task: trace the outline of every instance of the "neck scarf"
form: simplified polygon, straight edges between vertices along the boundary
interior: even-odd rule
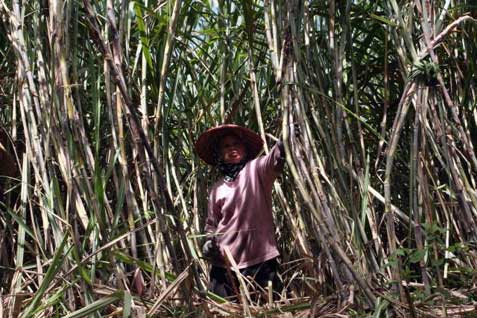
[[[237,176],[242,169],[246,164],[248,160],[244,160],[239,163],[235,164],[226,163],[221,160],[219,160],[216,166],[218,170],[224,177],[225,181],[234,181]]]

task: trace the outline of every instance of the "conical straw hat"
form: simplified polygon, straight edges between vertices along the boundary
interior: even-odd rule
[[[214,155],[214,152],[218,142],[223,136],[230,134],[237,135],[245,145],[247,152],[247,158],[252,159],[256,157],[262,149],[263,145],[263,141],[259,135],[250,129],[234,124],[224,124],[209,129],[201,134],[195,144],[195,150],[201,159],[208,164],[212,165],[216,165],[216,159]]]

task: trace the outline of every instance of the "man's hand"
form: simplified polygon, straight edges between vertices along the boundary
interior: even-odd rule
[[[202,248],[202,252],[203,256],[212,260],[216,260],[221,258],[221,255],[219,247],[217,243],[216,238],[211,238],[205,242]]]

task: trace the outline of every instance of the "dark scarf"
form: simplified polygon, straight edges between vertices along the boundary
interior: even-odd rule
[[[221,160],[219,160],[216,166],[216,167],[221,174],[224,175],[224,179],[229,182],[234,181],[237,176],[246,164],[248,160],[244,160],[239,163],[235,164],[226,163]]]

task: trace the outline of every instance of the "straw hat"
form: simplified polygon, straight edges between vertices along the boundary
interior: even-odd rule
[[[209,129],[201,134],[195,144],[195,150],[201,159],[208,164],[215,165],[216,161],[214,157],[214,152],[218,142],[223,136],[231,134],[236,135],[244,143],[247,153],[247,159],[254,159],[262,149],[263,145],[263,141],[259,135],[250,129],[233,124],[224,124]]]

